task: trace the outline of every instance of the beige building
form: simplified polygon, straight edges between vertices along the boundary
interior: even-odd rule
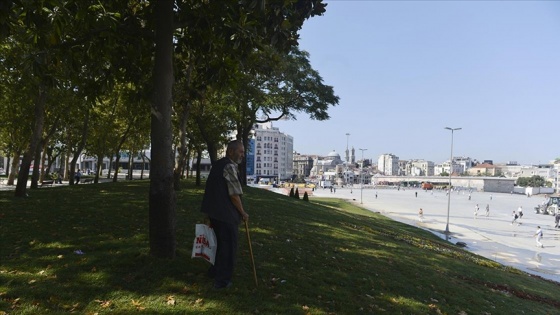
[[[468,175],[473,176],[495,176],[499,173],[499,168],[491,164],[485,163],[471,167],[466,171]]]

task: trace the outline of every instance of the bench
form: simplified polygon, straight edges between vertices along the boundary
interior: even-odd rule
[[[81,183],[93,183],[93,180],[95,179],[91,178],[86,178],[82,180]]]
[[[42,180],[40,187],[49,186],[51,186],[51,188],[54,183],[54,180],[44,180],[43,182]]]

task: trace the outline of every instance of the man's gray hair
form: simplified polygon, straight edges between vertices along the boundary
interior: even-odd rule
[[[244,145],[243,144],[240,140],[236,140],[229,142],[227,146],[227,151],[233,150],[239,148],[239,147]]]

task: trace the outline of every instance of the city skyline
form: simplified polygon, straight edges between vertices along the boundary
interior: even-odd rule
[[[560,155],[553,144],[556,131],[555,117],[560,111],[560,54],[560,2],[540,1],[458,1],[328,1],[326,15],[307,20],[301,32],[300,48],[310,53],[310,62],[340,98],[340,104],[329,109],[330,120],[322,122],[310,120],[305,114],[297,114],[297,121],[275,121],[275,126],[294,137],[294,150],[303,154],[326,155],[334,149],[343,157],[347,142],[350,147],[367,149],[364,157],[374,160],[383,153],[392,153],[404,160],[423,158],[434,162],[448,160],[452,134],[445,127],[463,129],[454,133],[454,156],[465,156],[480,160],[491,160],[498,164],[516,160],[519,164],[546,164]]]

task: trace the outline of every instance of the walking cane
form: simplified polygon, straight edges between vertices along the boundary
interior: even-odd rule
[[[253,271],[254,279],[256,287],[258,287],[258,283],[255,265],[254,259],[251,242],[248,225],[248,223],[249,222],[245,221],[245,226],[248,244],[249,244],[249,248],[251,259]]]

